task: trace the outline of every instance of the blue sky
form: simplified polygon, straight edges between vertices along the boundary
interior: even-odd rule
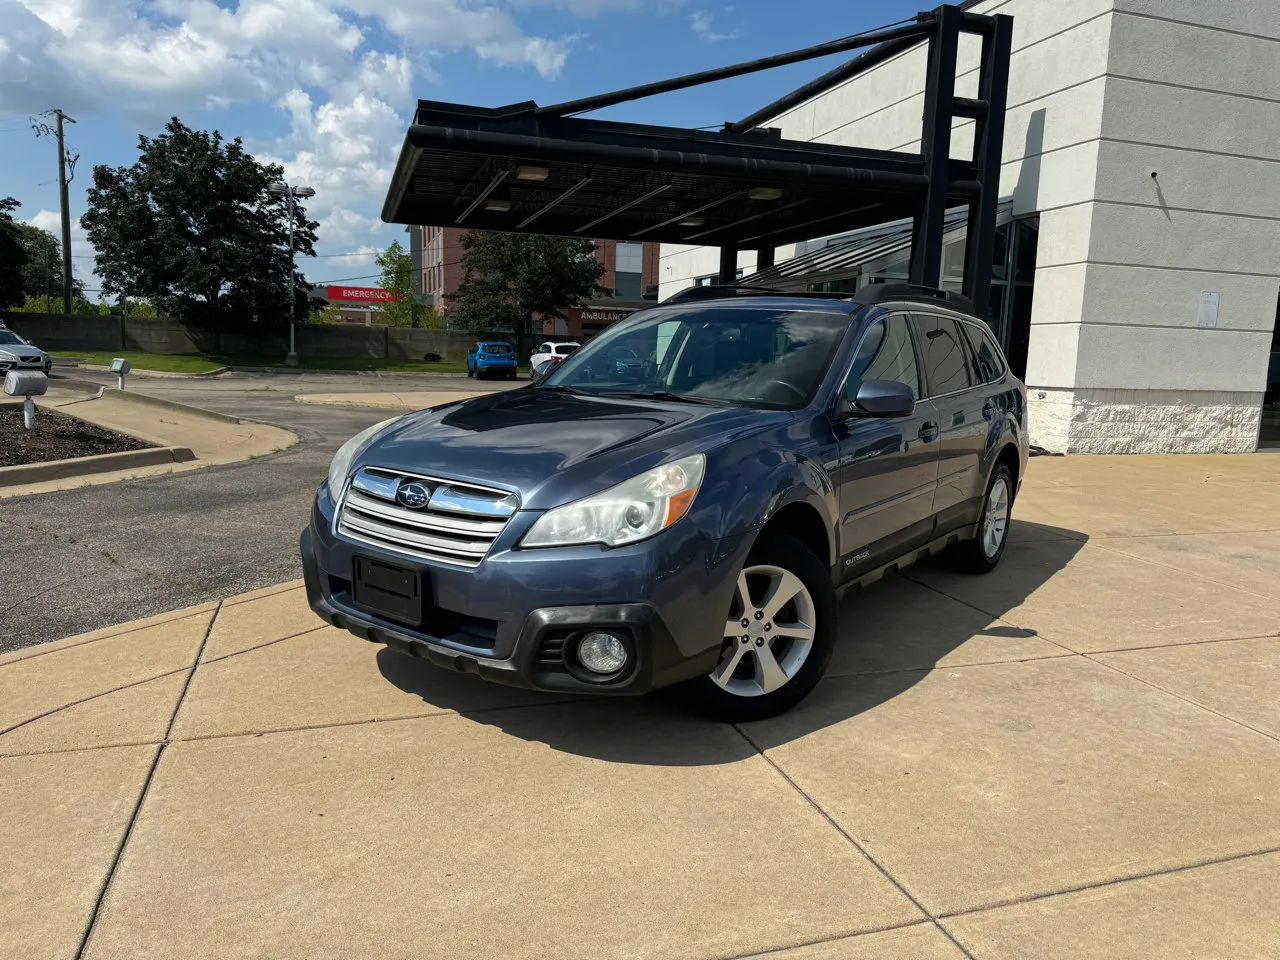
[[[547,104],[788,50],[901,20],[921,7],[906,0],[736,0],[731,5],[696,0],[0,0],[0,193],[22,201],[21,217],[58,232],[56,151],[51,138],[36,139],[27,117],[59,106],[78,121],[68,128],[68,144],[80,157],[70,195],[73,218],[81,214],[93,164],[132,164],[139,132],[153,135],[175,114],[188,124],[242,137],[255,156],[283,163],[290,179],[317,188],[308,210],[321,224],[317,252],[324,257],[302,266],[315,281],[375,273],[370,254],[404,233],[378,221],[384,189],[417,97],[493,106],[530,99]],[[736,119],[834,64],[830,60],[798,65],[613,108],[598,116],[687,126],[714,125]],[[77,225],[72,232],[75,271],[94,289],[90,249]]]

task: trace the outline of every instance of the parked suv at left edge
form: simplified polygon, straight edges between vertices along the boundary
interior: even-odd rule
[[[987,573],[999,564],[1027,455],[1025,388],[1010,372],[990,332],[960,298],[908,288],[872,287],[853,298],[698,292],[637,314],[611,327],[534,385],[412,413],[371,427],[338,450],[300,543],[309,603],[328,622],[445,667],[528,688],[594,694],[634,694],[674,684],[695,707],[726,720],[750,720],[777,714],[807,696],[826,668],[837,636],[836,589],[871,581],[888,568],[945,548],[963,569]]]

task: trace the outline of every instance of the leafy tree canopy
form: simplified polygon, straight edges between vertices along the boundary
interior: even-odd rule
[[[393,241],[375,260],[381,271],[380,284],[381,288],[395,294],[395,299],[381,304],[382,317],[388,325],[443,329],[443,316],[432,306],[418,302],[413,289],[413,273],[417,269],[411,257],[398,241]]]
[[[13,216],[13,211],[20,207],[20,202],[11,197],[0,198],[0,309],[24,303],[23,272],[28,259],[19,229],[19,225]]]
[[[174,117],[157,138],[139,137],[139,159],[131,167],[94,166],[87,211],[80,220],[97,252],[96,268],[105,292],[116,297],[143,300],[181,319],[223,324],[252,320],[278,322],[289,318],[289,278],[299,320],[312,306],[305,278],[290,263],[286,198],[269,193],[267,188],[283,178],[281,166],[260,163],[245,151],[239,138],[227,142],[219,132],[193,131]],[[300,255],[313,256],[317,223],[308,219],[301,203],[294,202],[295,247]]]
[[[462,236],[464,278],[456,292],[448,296],[455,306],[451,315],[458,326],[478,333],[510,329],[519,338],[529,335],[534,314],[552,318],[564,316],[566,310],[603,291],[597,285],[605,270],[595,257],[593,242],[584,239],[479,231],[471,231]]]
[[[62,310],[63,264],[60,241],[50,232],[30,224],[17,222],[15,225],[28,260],[22,270],[24,295],[39,298],[44,307],[44,312]],[[72,282],[73,299],[84,299],[84,289],[82,280],[73,277]]]

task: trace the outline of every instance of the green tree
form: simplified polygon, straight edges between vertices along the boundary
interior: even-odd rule
[[[62,312],[63,264],[60,241],[50,232],[27,223],[15,223],[28,258],[23,270],[23,289],[28,298],[38,298],[41,312]],[[73,299],[84,299],[83,281],[73,277],[72,282]]]
[[[529,335],[535,313],[548,318],[564,317],[566,310],[603,291],[597,284],[605,271],[595,257],[591,240],[471,230],[462,237],[464,278],[455,293],[447,295],[456,307],[451,315],[459,327],[479,333],[510,329],[519,338]]]
[[[11,213],[20,207],[20,202],[11,197],[0,198],[0,309],[23,304],[25,297],[23,272],[28,260],[18,223]]]
[[[394,299],[382,303],[380,309],[383,320],[387,325],[404,327],[416,326],[420,306],[415,300],[412,285],[414,266],[411,258],[398,241],[394,241],[377,256],[375,261],[381,271],[380,284],[382,289],[393,295]]]
[[[219,132],[194,131],[173,117],[158,138],[139,137],[139,160],[129,167],[95,166],[82,225],[97,251],[96,268],[105,292],[121,298],[146,300],[161,311],[185,319],[224,325],[243,319],[279,323],[289,318],[289,277],[298,318],[304,318],[312,305],[307,280],[290,262],[286,198],[269,193],[268,186],[280,181],[284,171],[276,164],[261,164],[245,151],[239,138],[227,142]],[[300,255],[313,256],[317,223],[308,219],[302,205],[295,202],[295,246]]]

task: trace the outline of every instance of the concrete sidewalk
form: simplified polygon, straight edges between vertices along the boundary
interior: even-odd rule
[[[845,599],[842,642],[828,677],[801,708],[772,721],[733,728],[684,715],[660,697],[620,701],[568,700],[496,687],[431,667],[321,625],[294,583],[0,656],[0,882],[0,957],[690,958],[776,957],[785,960],[1077,960],[1087,958],[1276,958],[1280,945],[1280,456],[1036,459],[1015,509],[1014,537],[999,573],[979,579],[924,566]]]

